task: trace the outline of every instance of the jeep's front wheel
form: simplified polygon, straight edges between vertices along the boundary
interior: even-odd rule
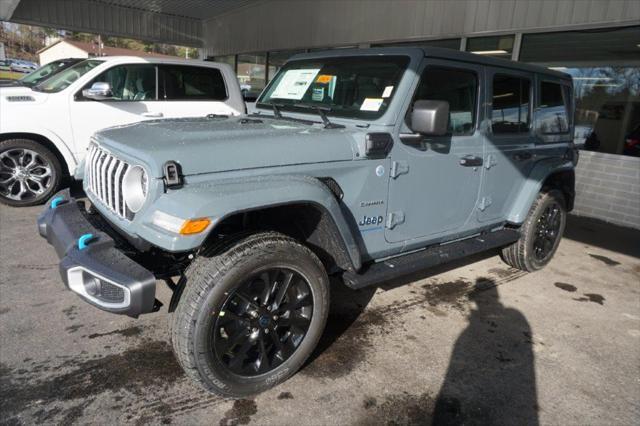
[[[534,202],[524,223],[520,228],[521,236],[519,240],[502,250],[501,257],[508,265],[524,271],[531,272],[541,269],[551,260],[558,247],[565,228],[567,213],[565,199],[561,191],[554,189],[547,191],[541,192]]]
[[[172,321],[172,339],[174,350],[180,363],[188,375],[207,389],[224,396],[241,397],[259,393],[287,379],[299,369],[314,349],[323,331],[327,319],[329,300],[328,278],[321,262],[309,249],[290,238],[278,233],[260,233],[241,240],[225,251],[212,257],[198,257],[188,268],[183,279],[184,290]]]

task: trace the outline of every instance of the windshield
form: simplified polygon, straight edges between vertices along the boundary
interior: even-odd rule
[[[85,60],[74,65],[46,79],[35,86],[34,90],[51,93],[62,91],[83,75],[102,63],[104,61],[96,60]]]
[[[282,68],[258,100],[257,107],[270,108],[275,104],[279,109],[300,112],[309,112],[309,106],[323,107],[328,115],[347,118],[372,119],[380,117],[387,109],[403,74],[409,62],[409,58],[405,56],[357,56],[353,57],[337,57],[290,61]]]
[[[69,61],[55,61],[45,65],[21,78],[18,82],[22,85],[27,86],[32,86],[45,79],[50,77],[57,72],[62,68],[68,65]]]

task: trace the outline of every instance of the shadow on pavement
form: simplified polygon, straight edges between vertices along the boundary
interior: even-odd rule
[[[568,215],[567,226],[563,237],[574,241],[608,250],[626,255],[640,258],[640,230],[623,227],[605,222],[600,220],[572,215]]]
[[[477,308],[472,310],[468,318],[469,323],[455,343],[446,376],[436,401],[432,421],[433,425],[483,424],[502,424],[507,420],[509,424],[538,425],[538,412],[532,332],[527,320],[519,310],[502,306],[495,282],[485,279],[476,281],[476,289],[469,294],[469,299],[475,302]]]

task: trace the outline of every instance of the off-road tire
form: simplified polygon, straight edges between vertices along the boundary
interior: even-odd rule
[[[563,234],[566,224],[567,211],[565,198],[562,192],[556,189],[540,192],[530,209],[527,217],[520,229],[521,235],[518,241],[502,249],[501,256],[502,260],[512,267],[528,272],[532,272],[541,269],[551,260],[557,249]],[[556,238],[548,255],[541,259],[537,259],[534,255],[534,241],[536,237],[536,231],[539,222],[546,209],[555,204],[559,207],[560,222]]]
[[[4,195],[0,192],[0,203],[17,207],[23,207],[41,204],[45,202],[60,189],[64,179],[62,167],[59,160],[53,152],[38,142],[28,139],[9,139],[0,142],[0,154],[12,150],[18,150],[23,149],[36,152],[43,160],[47,162],[51,170],[51,176],[49,184],[45,191],[30,198],[22,200],[11,199]]]
[[[180,364],[188,376],[209,391],[227,397],[244,397],[259,393],[284,381],[296,372],[304,363],[316,346],[325,326],[329,307],[329,281],[323,265],[314,253],[296,240],[275,232],[264,232],[245,237],[214,255],[197,257],[185,271],[183,279],[184,290],[171,320],[171,335],[174,352]],[[308,330],[296,350],[284,363],[260,376],[244,377],[233,374],[220,362],[211,349],[210,334],[214,326],[215,317],[230,293],[244,282],[251,273],[269,267],[284,267],[294,269],[303,275],[310,286],[313,299],[313,313]]]

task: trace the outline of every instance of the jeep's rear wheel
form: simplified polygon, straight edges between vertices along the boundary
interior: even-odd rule
[[[561,191],[555,189],[545,192],[541,192],[533,204],[525,221],[521,228],[521,236],[518,241],[503,249],[501,255],[503,261],[515,268],[525,271],[532,272],[540,269],[550,262],[558,247],[565,228],[567,212],[565,199]]]
[[[0,142],[0,203],[18,207],[36,205],[44,202],[59,189],[62,181],[62,170],[59,160],[50,150],[38,143],[27,139],[11,139]]]
[[[184,291],[173,318],[172,329],[172,341],[177,358],[189,376],[209,390],[225,396],[240,397],[255,394],[274,386],[288,378],[300,368],[316,346],[326,323],[329,301],[328,277],[320,261],[309,249],[292,239],[278,233],[262,233],[245,238],[215,257],[198,257],[187,270],[183,279]]]

